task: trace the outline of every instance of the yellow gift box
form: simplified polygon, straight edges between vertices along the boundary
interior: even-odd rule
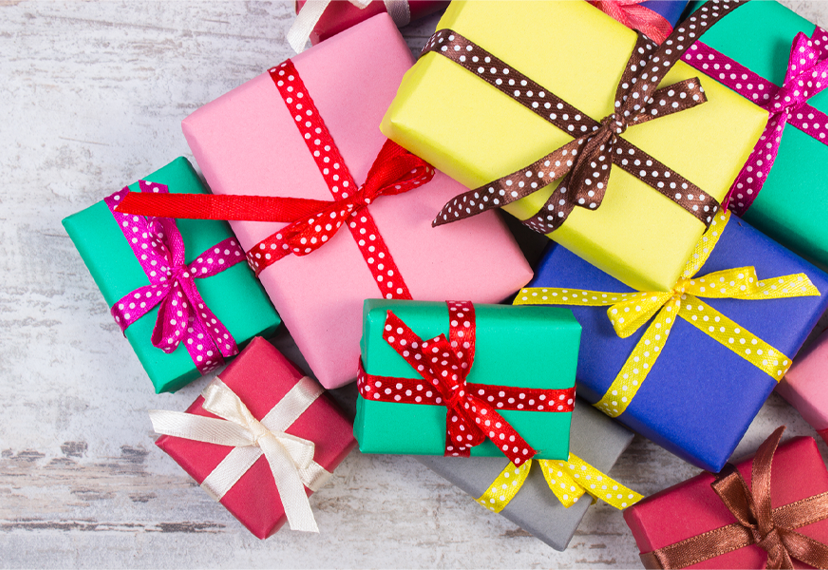
[[[473,189],[516,171],[571,141],[572,137],[453,62],[436,53],[427,53],[408,71],[381,125],[382,133],[468,187]],[[616,89],[636,41],[636,34],[584,1],[511,2],[507,1],[465,2],[454,0],[436,29],[449,28],[458,32],[598,121],[613,113]],[[681,275],[685,263],[705,229],[704,224],[668,198],[618,167],[613,167],[604,201],[597,210],[575,208],[561,227],[547,235],[577,255],[637,290],[669,290]],[[630,128],[622,136],[721,202],[762,133],[769,115],[764,111],[705,75],[679,61],[663,79],[660,88],[698,76],[708,100],[704,104]],[[503,208],[523,221],[537,213],[557,186],[557,181]]]

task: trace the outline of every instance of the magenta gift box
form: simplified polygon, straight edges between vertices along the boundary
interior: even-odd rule
[[[800,412],[804,419],[818,431],[820,436],[828,443],[828,331],[826,331],[802,353],[796,357],[792,366],[776,390],[787,401]]]
[[[431,226],[434,213],[465,188],[439,172],[430,183],[405,193],[381,198],[368,208],[415,301],[459,299],[482,303],[498,303],[527,283],[533,274],[503,222],[493,211],[461,225]],[[332,200],[332,196],[289,111],[269,73],[264,73],[194,112],[183,121],[184,134],[214,194],[261,195]],[[261,282],[317,378],[325,388],[336,388],[356,379],[363,300],[382,296],[351,234],[344,228],[310,256],[287,256],[260,273]],[[376,15],[291,59],[357,183],[362,183],[385,140],[378,126],[405,72],[413,63],[409,50],[388,14]],[[285,224],[256,222],[229,222],[246,252]]]

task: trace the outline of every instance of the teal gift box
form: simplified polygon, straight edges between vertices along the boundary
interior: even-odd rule
[[[452,442],[447,442],[447,421],[451,425],[464,410],[478,414],[485,441],[470,448],[470,456],[502,456],[504,446],[511,438],[500,441],[489,421],[495,411],[537,452],[537,459],[567,459],[569,451],[571,413],[581,328],[568,309],[477,304],[449,302],[445,303],[384,300],[365,300],[361,352],[362,358],[354,433],[362,453],[453,455]],[[440,365],[444,371],[462,370],[457,390],[431,383],[429,376],[442,376]],[[463,391],[474,396],[475,400],[460,401],[449,415],[446,401]],[[438,346],[431,374],[418,371],[421,354],[427,361]],[[449,348],[472,360],[468,368],[447,358]],[[465,436],[476,427],[471,419],[455,433]],[[442,345],[434,338],[444,334]],[[500,427],[500,421],[491,418],[491,423]],[[414,341],[405,326],[419,339]]]
[[[150,285],[150,280],[106,202],[102,201],[63,220],[63,224],[110,308],[125,296],[142,287]],[[205,304],[226,328],[241,349],[252,337],[273,335],[281,320],[246,262],[240,262],[210,277],[194,279],[195,285]],[[175,391],[202,375],[182,341],[172,353],[166,353],[152,344],[151,339],[159,310],[157,305],[125,329],[125,334],[158,393]],[[221,221],[179,220],[175,223],[182,237],[185,250],[185,261],[188,265],[201,254],[223,241],[234,237],[227,224]],[[207,193],[205,188],[188,161],[182,156],[142,180],[164,186],[172,193]],[[139,182],[128,186],[130,191],[140,191]]]

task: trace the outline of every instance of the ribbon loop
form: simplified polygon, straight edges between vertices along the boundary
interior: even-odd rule
[[[660,45],[672,33],[672,27],[669,21],[655,11],[640,5],[647,0],[593,0],[589,2],[605,13],[628,27],[641,32]]]

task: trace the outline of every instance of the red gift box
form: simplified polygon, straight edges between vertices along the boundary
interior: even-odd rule
[[[624,517],[634,536],[646,565],[645,554],[738,522],[734,516],[711,486],[718,476],[705,472],[697,476],[653,495],[626,510]],[[828,492],[828,474],[814,439],[810,437],[795,437],[779,447],[773,455],[771,477],[771,505],[773,509]],[[764,568],[768,560],[768,553],[755,543],[686,567],[691,568]],[[828,520],[824,519],[794,530],[823,544],[828,543]],[[735,466],[751,488],[753,456]],[[811,568],[794,558],[794,568]]]
[[[220,375],[220,380],[239,397],[257,420],[261,420],[305,375],[268,342],[257,336]],[[256,536],[263,539],[277,532],[287,519],[267,460],[262,455],[256,461],[219,501]],[[326,394],[322,394],[285,430],[287,434],[308,440],[315,444],[313,460],[331,473],[355,445],[351,422],[328,398]],[[200,484],[204,481],[234,448],[176,437],[163,435],[155,443],[166,452],[191,476]],[[187,410],[188,414],[218,418],[202,408],[205,399],[200,395]],[[305,488],[308,497],[313,493],[310,489]]]

